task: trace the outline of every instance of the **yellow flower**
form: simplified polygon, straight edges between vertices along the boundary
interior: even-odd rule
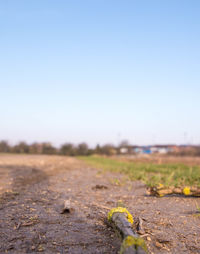
[[[190,195],[190,187],[185,187],[183,190],[183,194],[186,195]]]
[[[114,213],[126,213],[127,220],[132,224],[133,224],[133,218],[132,216],[126,208],[122,207],[116,207],[118,208],[114,208],[109,211],[108,216],[108,220],[111,220]]]

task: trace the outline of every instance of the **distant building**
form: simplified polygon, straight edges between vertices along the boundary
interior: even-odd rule
[[[165,146],[159,145],[155,145],[153,146],[143,146],[133,147],[133,153],[140,154],[153,154],[157,153],[160,154],[166,154],[170,152],[171,151],[172,151],[171,147],[170,147],[166,145]]]
[[[127,154],[128,152],[128,148],[126,147],[121,147],[120,149],[120,153],[123,154]]]
[[[152,152],[150,148],[151,147],[134,147],[133,149],[133,153],[140,154],[151,154]]]
[[[126,146],[120,147],[120,149],[118,150],[120,154],[165,154],[172,153],[178,155],[196,155],[194,154],[200,155],[200,146],[184,145],[163,145],[137,146],[133,146],[130,145]]]

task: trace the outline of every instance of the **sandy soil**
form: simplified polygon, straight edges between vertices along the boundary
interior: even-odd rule
[[[197,207],[200,203],[200,199],[181,197],[169,197],[159,198],[146,196],[145,186],[139,182],[129,182],[124,175],[109,173],[104,173],[99,170],[90,168],[81,162],[73,158],[54,156],[33,156],[1,155],[0,160],[0,253],[68,253],[72,254],[79,253],[87,253],[91,254],[100,253],[112,254],[119,252],[120,240],[106,222],[108,209],[116,206],[119,201],[125,204],[133,215],[136,223],[139,216],[143,221],[143,227],[144,231],[141,236],[146,240],[150,253],[200,253],[200,243],[199,239],[200,233],[200,218],[196,213]],[[61,214],[63,201],[69,199],[74,210],[68,214]]]

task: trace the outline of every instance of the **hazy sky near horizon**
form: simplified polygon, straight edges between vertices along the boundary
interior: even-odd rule
[[[32,1],[0,0],[0,139],[5,139],[12,143],[24,140],[28,142],[41,141],[49,141],[57,145],[66,142],[78,143],[84,141],[88,142],[92,146],[98,143],[112,143],[116,144],[125,138],[134,144],[173,143],[187,143],[200,144],[200,14],[200,0],[168,0],[164,1],[156,0],[120,0],[36,0]]]

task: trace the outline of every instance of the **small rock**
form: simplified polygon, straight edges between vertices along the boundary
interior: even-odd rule
[[[162,244],[156,241],[155,246],[160,249],[163,247]]]
[[[147,240],[147,241],[151,241],[151,239],[148,235]]]
[[[41,252],[42,252],[46,249],[41,245],[38,246],[38,251]]]
[[[61,212],[61,214],[66,213],[70,213],[71,211],[71,207],[70,200],[65,200],[64,203],[64,207]]]

